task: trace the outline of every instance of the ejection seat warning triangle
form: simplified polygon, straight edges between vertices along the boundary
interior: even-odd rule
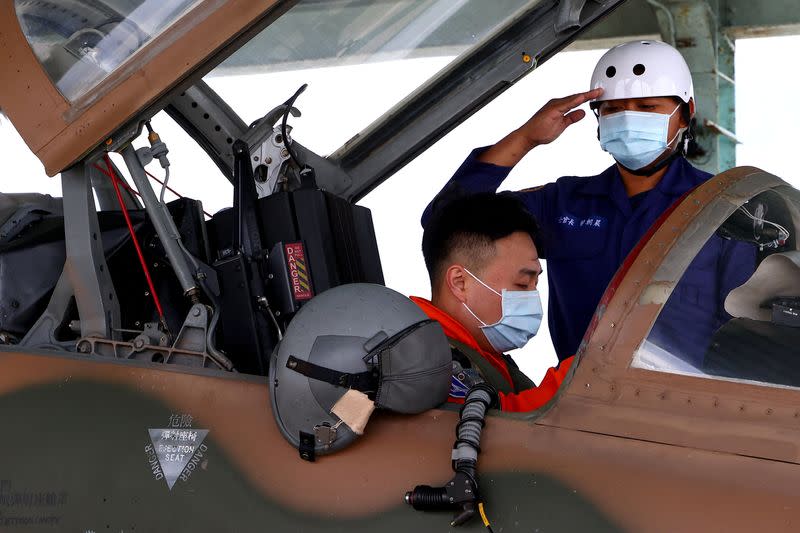
[[[194,470],[186,467],[191,464],[196,465],[201,462],[207,449],[203,442],[209,431],[205,429],[177,428],[159,428],[155,429],[148,429],[153,450],[146,450],[150,456],[154,454],[170,492],[179,477],[186,481]],[[154,469],[154,475],[159,478]]]

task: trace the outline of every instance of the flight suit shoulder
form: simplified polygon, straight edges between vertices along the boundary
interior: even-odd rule
[[[591,176],[564,176],[559,178],[554,184],[560,192],[572,192],[592,183],[595,181],[602,179],[602,173],[601,175]]]
[[[538,215],[544,204],[554,202],[559,193],[555,182],[545,184],[531,187],[515,191],[515,193],[531,210],[531,206],[539,206],[539,209],[532,209],[532,213],[535,210]]]
[[[545,185],[541,185],[539,186],[538,186],[522,189],[517,192],[519,193],[530,193],[538,191],[544,189]]]
[[[555,190],[556,186],[556,182],[551,182],[542,185],[534,186],[523,189],[517,191],[517,194],[546,194]]]

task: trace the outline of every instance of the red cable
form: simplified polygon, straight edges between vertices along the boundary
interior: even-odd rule
[[[125,189],[134,194],[141,197],[140,193],[128,185],[125,181],[119,180]],[[164,182],[150,173],[145,170],[145,174],[158,183],[163,186]],[[110,178],[113,177],[108,172],[96,164],[95,163],[95,168]],[[173,194],[179,198],[183,198],[185,197],[167,185],[166,189],[173,193]],[[203,211],[204,215],[210,218],[213,216],[204,210]]]
[[[152,179],[163,186],[175,195],[180,198],[185,198],[182,195],[167,185],[157,177],[151,174],[145,170],[145,173]],[[211,218],[213,216],[204,210],[202,211],[207,217]]]
[[[137,196],[141,197],[140,193],[134,189],[123,180],[118,180],[126,190]],[[98,165],[94,163],[94,167],[99,171],[106,175],[107,177],[111,178],[113,183],[114,178],[112,174]]]
[[[160,319],[162,323],[166,323],[163,309],[157,294],[145,260],[137,238],[126,206],[123,199],[119,185],[121,181],[116,175],[108,154],[105,154],[105,160],[108,171],[104,171],[99,166],[94,165],[111,178],[119,203],[125,219],[143,270]]]
[[[152,179],[164,187],[164,182],[155,176],[151,174],[145,170],[145,173]],[[184,198],[182,195],[167,185],[166,184],[166,189],[173,193],[175,195],[180,198]],[[203,210],[203,213],[211,219],[211,215],[207,212]]]

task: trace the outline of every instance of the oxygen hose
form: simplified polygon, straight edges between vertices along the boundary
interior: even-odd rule
[[[480,513],[485,526],[491,531],[491,527],[483,508],[483,503],[480,499],[476,474],[478,453],[480,453],[480,441],[487,409],[497,403],[497,392],[489,384],[481,383],[471,388],[460,411],[459,421],[456,427],[456,440],[453,447],[452,458],[452,467],[456,475],[442,487],[431,487],[427,485],[419,485],[405,494],[405,501],[415,509],[422,511],[455,510],[456,514],[450,524],[454,527],[464,524],[472,518],[476,513]]]

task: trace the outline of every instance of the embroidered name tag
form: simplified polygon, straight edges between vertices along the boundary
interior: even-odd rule
[[[597,228],[601,229],[606,227],[607,222],[605,217],[593,216],[582,218],[567,214],[557,217],[557,224],[570,228]]]

